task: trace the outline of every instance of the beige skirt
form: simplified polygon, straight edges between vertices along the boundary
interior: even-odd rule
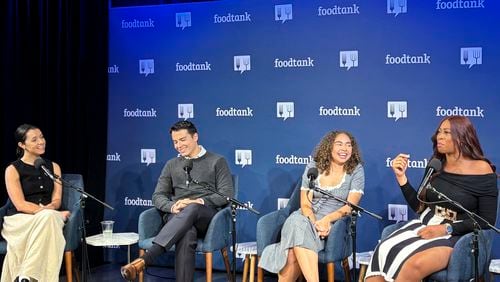
[[[44,210],[33,215],[21,213],[5,217],[1,234],[7,242],[7,253],[4,260],[1,277],[2,282],[8,282],[12,281],[19,276],[27,276],[35,279],[39,281],[59,281],[59,273],[65,246],[65,240],[63,234],[64,221],[58,211],[50,210]]]

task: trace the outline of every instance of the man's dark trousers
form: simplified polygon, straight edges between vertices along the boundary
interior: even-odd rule
[[[153,241],[154,243],[163,247],[168,251],[175,243],[175,253],[176,251],[175,263],[176,281],[185,282],[193,281],[194,277],[195,261],[195,253],[198,237],[204,236],[211,220],[218,210],[199,204],[190,204],[177,214],[168,214],[167,221]]]

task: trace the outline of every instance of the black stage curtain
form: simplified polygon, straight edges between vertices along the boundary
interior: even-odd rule
[[[84,176],[86,190],[102,200],[105,195],[105,181],[107,130],[108,1],[102,0],[94,1],[76,0],[2,0],[0,6],[0,16],[2,20],[1,48],[2,64],[0,101],[2,137],[1,144],[1,172],[2,176],[7,165],[15,159],[14,131],[20,124],[29,123],[40,127],[47,140],[46,157],[60,164],[63,173],[78,173]],[[89,235],[99,233],[103,210],[101,206],[89,199],[85,210]],[[1,181],[0,202],[2,206],[7,196],[3,176]]]

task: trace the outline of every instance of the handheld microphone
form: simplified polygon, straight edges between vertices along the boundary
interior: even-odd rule
[[[309,169],[307,173],[307,176],[309,180],[309,188],[314,190],[315,186],[314,182],[318,176],[318,169],[315,167],[313,167]]]
[[[442,164],[440,160],[435,158],[433,158],[429,163],[427,172],[420,185],[418,190],[417,195],[420,195],[421,192],[428,183],[432,174],[436,171],[437,171],[441,170],[442,166]]]
[[[187,159],[185,162],[183,169],[185,173],[187,178],[186,179],[186,185],[188,185],[192,182],[192,178],[190,174],[191,171],[193,167],[193,160],[191,159]]]
[[[50,171],[46,166],[46,162],[40,157],[37,157],[35,160],[34,165],[37,170],[42,169],[43,173],[46,175],[54,181],[60,177],[58,177],[53,175]]]

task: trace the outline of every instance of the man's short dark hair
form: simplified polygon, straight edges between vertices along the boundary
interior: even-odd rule
[[[170,129],[170,134],[174,131],[178,131],[184,129],[186,129],[190,135],[192,135],[198,132],[197,129],[193,123],[189,121],[178,121],[180,122],[176,122]]]

